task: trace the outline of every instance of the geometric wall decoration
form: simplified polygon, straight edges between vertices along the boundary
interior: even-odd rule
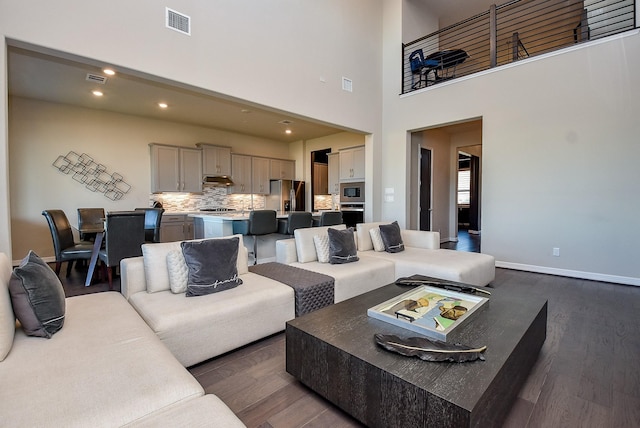
[[[123,177],[117,173],[107,173],[106,166],[97,163],[88,155],[84,153],[81,156],[71,150],[68,154],[58,156],[58,158],[51,164],[61,172],[68,175],[72,174],[72,178],[76,181],[82,184],[91,191],[103,193],[105,197],[113,201],[120,200],[131,188],[132,186],[123,181]]]

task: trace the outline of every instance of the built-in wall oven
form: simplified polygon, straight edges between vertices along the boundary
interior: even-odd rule
[[[340,207],[342,214],[344,224],[348,227],[355,227],[356,224],[365,222],[364,221],[365,189],[365,182],[348,182],[344,183],[340,183]]]

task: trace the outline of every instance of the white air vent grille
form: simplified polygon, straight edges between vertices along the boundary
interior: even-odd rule
[[[107,78],[101,75],[94,74],[90,73],[89,72],[86,76],[86,80],[95,83],[101,84],[105,84],[107,80]]]
[[[168,8],[166,8],[166,25],[167,27],[182,33],[185,34],[190,35],[190,17],[188,16]]]
[[[346,91],[351,92],[353,91],[353,85],[352,80],[346,77],[342,77],[342,89]]]

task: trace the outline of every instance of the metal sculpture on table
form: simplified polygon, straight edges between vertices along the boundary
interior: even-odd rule
[[[103,193],[105,197],[113,201],[120,200],[124,195],[130,191],[131,186],[123,180],[123,176],[115,172],[111,173],[108,172],[106,166],[95,162],[94,159],[85,153],[80,155],[72,151],[65,155],[61,155],[54,161],[52,165],[64,174],[71,175],[74,180],[82,184],[90,191]]]

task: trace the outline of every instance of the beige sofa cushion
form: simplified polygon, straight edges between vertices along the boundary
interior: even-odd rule
[[[137,311],[167,347],[184,366],[190,366],[274,333],[284,330],[286,321],[294,318],[294,293],[292,287],[250,272],[240,276],[244,283],[237,287],[217,293],[203,296],[187,297],[183,294],[174,294],[169,291],[154,293],[136,293],[129,297],[129,302]]]
[[[328,235],[327,229],[331,228],[341,230],[346,228],[345,224],[331,226],[306,228],[296,229],[294,232],[298,262],[303,263],[312,262],[318,260],[317,254],[314,242],[314,236],[319,235]]]
[[[234,413],[216,396],[208,394],[201,397],[183,402],[130,424],[125,427],[146,428],[169,427],[206,428],[242,428],[246,427]]]
[[[6,254],[0,252],[0,362],[4,360],[7,355],[10,351],[13,343],[16,324],[15,317],[13,311],[8,285],[12,271],[11,264]]]
[[[26,336],[21,330],[17,330],[11,352],[0,365],[0,413],[3,426],[15,426],[115,427],[145,417],[155,411],[173,406],[204,394],[202,387],[180,364],[121,295],[115,292],[104,292],[68,298],[65,326],[49,340]]]
[[[428,249],[409,247],[405,247],[405,251],[398,253],[376,252],[366,252],[367,256],[392,261],[395,265],[395,278],[405,277],[415,274],[420,274],[437,278],[479,286],[486,286],[495,279],[495,260],[493,256],[485,254],[442,249]]]
[[[175,250],[181,251],[180,241],[173,242],[144,244],[142,249],[144,260],[144,267],[147,286],[147,292],[152,293],[161,291],[170,290],[170,280],[167,265],[167,255],[170,251]],[[242,235],[232,235],[239,237],[239,247],[237,265],[239,275],[248,272],[248,255],[243,243]],[[230,237],[224,237],[222,238],[208,238],[211,239],[225,239]],[[192,240],[196,242],[201,240]]]
[[[321,263],[317,261],[302,263],[295,262],[290,265],[331,276],[335,279],[334,288],[334,297],[335,303],[337,303],[391,283],[395,280],[394,275],[395,272],[393,262],[386,260],[368,257],[369,252],[366,253],[358,252],[359,261],[345,264],[337,264]]]

